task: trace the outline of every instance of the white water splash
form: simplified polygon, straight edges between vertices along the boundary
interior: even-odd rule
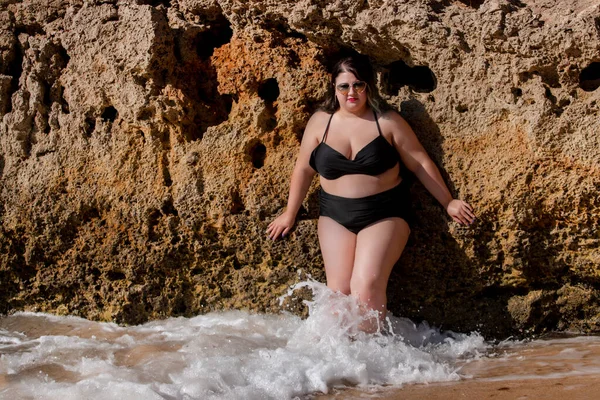
[[[305,286],[313,291],[314,299],[309,303],[309,317],[305,320],[289,314],[267,315],[236,311],[213,313],[192,318],[173,318],[130,327],[121,327],[115,324],[93,322],[73,317],[57,317],[44,314],[22,313],[0,319],[0,399],[6,399],[181,399],[290,399],[342,386],[399,385],[409,383],[459,380],[457,363],[485,352],[488,346],[478,333],[464,334],[442,333],[426,324],[416,325],[408,320],[390,317],[387,333],[367,335],[357,330],[362,320],[353,298],[333,293],[320,283],[310,280],[297,284],[292,290]]]

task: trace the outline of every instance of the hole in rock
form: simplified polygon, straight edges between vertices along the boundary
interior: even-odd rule
[[[274,130],[277,126],[277,119],[275,115],[275,108],[271,105],[267,104],[264,110],[259,114],[257,123],[260,129],[264,132],[270,132]]]
[[[269,16],[263,20],[262,27],[266,30],[270,32],[281,34],[285,37],[291,37],[299,39],[304,42],[308,41],[307,40],[306,36],[299,32],[291,28],[289,24],[283,19],[277,19],[272,17],[274,16]]]
[[[235,271],[236,270],[240,270],[243,266],[240,262],[237,257],[234,257],[233,260],[232,265]]]
[[[69,105],[67,101],[64,97],[64,88],[65,87],[61,86],[59,88],[59,103],[61,106],[62,111],[66,114],[70,114],[70,109]]]
[[[100,218],[100,214],[98,209],[94,207],[90,207],[92,208],[87,208],[82,211],[81,215],[81,219],[82,223],[87,223],[94,219]]]
[[[561,87],[559,78],[557,70],[555,66],[549,66],[545,67],[540,67],[537,71],[533,72],[537,74],[541,77],[543,83],[545,83],[553,88],[559,88]]]
[[[571,101],[568,99],[561,99],[558,104],[559,107],[565,107],[571,104]]]
[[[218,125],[225,121],[227,121],[233,106],[233,96],[227,94],[219,95],[216,80],[216,74],[213,75],[213,71],[208,71],[207,76],[214,77],[214,80],[208,78],[198,89],[197,94],[198,102],[197,113],[192,124],[184,126],[184,136],[187,141],[201,140],[204,134],[209,127]]]
[[[432,1],[430,5],[430,7],[434,13],[439,14],[443,12],[446,7],[450,4],[448,0],[442,0],[438,1]]]
[[[259,114],[258,124],[263,132],[269,132],[274,130],[277,127],[276,108],[272,103],[277,100],[280,93],[280,90],[276,78],[269,78],[260,83],[257,92],[260,98],[265,101],[265,109]]]
[[[117,271],[110,271],[107,273],[107,277],[110,281],[123,280],[127,277],[126,276],[123,272]]]
[[[401,87],[406,85],[416,92],[425,93],[433,91],[437,85],[437,80],[433,72],[427,66],[421,66],[409,67],[404,61],[400,60],[390,64],[386,67],[388,71],[384,79],[384,89],[388,94],[393,95],[397,94]]]
[[[175,35],[174,39],[174,43],[173,50],[175,59],[177,63],[182,63],[183,59],[181,51],[182,42],[181,37],[180,35]]]
[[[60,63],[61,68],[65,69],[70,60],[70,56],[68,54],[67,50],[62,46],[58,46],[57,53],[60,58],[61,62]]]
[[[148,235],[148,240],[150,241],[154,241],[158,240],[158,236],[156,232],[155,233],[155,228],[158,224],[161,217],[161,211],[160,211],[156,209],[150,209],[147,217]]]
[[[557,99],[553,94],[550,88],[549,87],[545,87],[545,97],[550,100],[553,104],[556,104],[557,100]]]
[[[515,99],[522,96],[522,89],[520,88],[513,88],[512,87],[511,92],[515,98]]]
[[[190,142],[198,140],[202,140],[207,127],[202,127],[203,120],[200,116],[194,119],[194,124],[187,124],[182,127],[183,134],[186,140]]]
[[[143,5],[149,5],[155,7],[157,7],[161,5],[165,6],[167,8],[171,7],[171,0],[142,0],[138,2]]]
[[[8,66],[8,74],[12,77],[9,90],[8,97],[7,108],[6,113],[12,112],[12,95],[18,90],[20,77],[23,71],[22,65],[24,56],[23,52],[19,43],[15,44],[15,52],[14,57]],[[15,32],[15,35],[18,35],[18,32]]]
[[[301,63],[301,59],[297,52],[289,48],[288,52],[288,56],[289,64],[290,68],[296,69],[300,67]]]
[[[18,27],[15,32],[15,37],[22,33],[24,33],[30,36],[45,35],[46,33],[43,26],[40,22],[34,21],[36,22],[31,22],[31,19],[28,24],[17,23]],[[52,21],[47,21],[50,22]]]
[[[561,87],[558,74],[556,67],[552,66],[542,66],[536,68],[529,71],[519,73],[518,75],[521,82],[526,82],[531,79],[535,76],[539,76],[542,82],[549,86],[553,88],[559,88]]]
[[[214,23],[209,30],[203,32],[198,35],[195,40],[196,44],[196,52],[200,59],[205,60],[211,57],[215,49],[229,43],[233,35],[233,31],[229,22],[224,16]]]
[[[116,118],[118,115],[118,111],[113,106],[109,106],[104,109],[104,110],[101,115],[101,119],[105,121],[109,121],[113,122]]]
[[[202,140],[207,129],[220,124],[228,119],[233,105],[234,98],[229,94],[220,94],[216,67],[211,63],[210,59],[215,49],[229,43],[233,35],[233,31],[229,22],[222,14],[205,16],[208,20],[205,25],[205,30],[191,35],[179,29],[173,31],[176,41],[175,46],[180,52],[177,57],[183,59],[181,69],[177,69],[173,77],[174,85],[180,89],[190,101],[191,109],[189,114],[191,118],[186,118],[182,125],[182,133],[186,142]],[[200,76],[203,78],[190,80],[190,76]]]
[[[590,92],[596,90],[600,85],[600,62],[592,62],[589,66],[585,67],[581,72],[580,77],[580,87],[585,91]]]
[[[173,308],[173,312],[174,316],[181,316],[186,315],[187,311],[188,311],[188,307],[184,300],[183,299],[179,299],[176,304]]]
[[[233,190],[231,193],[231,205],[230,210],[231,214],[238,214],[242,213],[245,209],[242,198],[237,190]]]
[[[163,154],[161,160],[161,169],[163,180],[164,186],[168,187],[172,186],[172,179],[169,168],[169,161],[166,152],[163,152]]]
[[[91,137],[91,136],[95,129],[96,122],[95,118],[89,116],[85,118],[84,127],[84,133],[87,137]]]
[[[146,137],[145,133],[141,130],[137,130],[136,132],[139,137],[140,138],[141,138],[142,143],[146,144]]]
[[[154,108],[151,107],[141,108],[137,115],[137,118],[140,120],[147,120],[151,119],[154,115]]]
[[[468,111],[468,107],[467,106],[463,104],[460,104],[455,107],[455,108],[459,113],[463,113]]]
[[[51,88],[49,84],[45,81],[40,81],[40,85],[43,91],[43,104],[50,108],[52,104],[51,93]]]
[[[108,22],[118,22],[119,20],[119,16],[118,11],[115,11],[115,12],[106,18],[103,22],[107,23]]]
[[[222,105],[224,108],[225,113],[225,117],[223,121],[227,120],[230,113],[232,109],[234,100],[232,95],[225,94],[220,96],[220,101]]]
[[[148,225],[151,227],[157,226],[159,218],[161,217],[161,213],[160,211],[156,209],[153,209],[149,212],[148,217]]]
[[[135,83],[145,88],[149,79],[146,76],[138,75],[133,74],[132,77]]]
[[[472,8],[474,8],[478,9],[485,1],[486,0],[459,0],[459,2],[464,4]]]
[[[282,142],[283,138],[277,133],[273,135],[273,141],[272,139],[273,147],[276,147]]]
[[[178,212],[177,210],[174,206],[172,199],[167,199],[165,200],[164,200],[161,208],[161,212],[165,215],[169,215],[178,216]]]
[[[272,102],[276,101],[280,93],[280,91],[277,80],[274,78],[269,78],[260,83],[258,90],[258,96],[266,102]]]
[[[265,145],[260,142],[256,142],[255,144],[250,147],[249,154],[252,163],[255,168],[261,168],[264,166],[264,162],[266,158],[266,149]]]
[[[50,132],[51,128],[48,122],[48,112],[51,108],[53,102],[52,89],[52,85],[48,81],[44,79],[40,79],[39,83],[42,93],[42,104],[46,107],[40,107],[38,110],[38,118],[36,118],[36,125],[39,130],[45,134],[47,134]]]
[[[163,165],[162,171],[163,177],[163,181],[165,186],[167,187],[171,187],[172,185],[172,178],[169,170],[167,166],[165,165]]]

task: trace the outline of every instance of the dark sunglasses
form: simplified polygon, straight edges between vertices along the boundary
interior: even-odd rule
[[[342,83],[335,86],[338,92],[339,92],[343,95],[347,95],[349,93],[351,85],[355,92],[360,93],[364,92],[367,86],[367,83],[363,81],[356,81],[351,84],[347,83]]]

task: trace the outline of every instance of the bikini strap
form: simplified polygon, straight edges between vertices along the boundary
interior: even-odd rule
[[[333,112],[330,117],[324,133],[322,140],[322,142],[325,142],[328,132],[331,122],[333,116]]]
[[[376,113],[374,109],[373,112],[374,116],[378,131],[380,136],[383,136],[380,126],[378,122],[378,118]]]

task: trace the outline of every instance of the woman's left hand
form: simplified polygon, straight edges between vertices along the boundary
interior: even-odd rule
[[[447,213],[453,218],[453,220],[463,225],[469,225],[473,223],[475,219],[475,215],[472,206],[465,202],[461,200],[453,199],[448,205],[446,209]]]

